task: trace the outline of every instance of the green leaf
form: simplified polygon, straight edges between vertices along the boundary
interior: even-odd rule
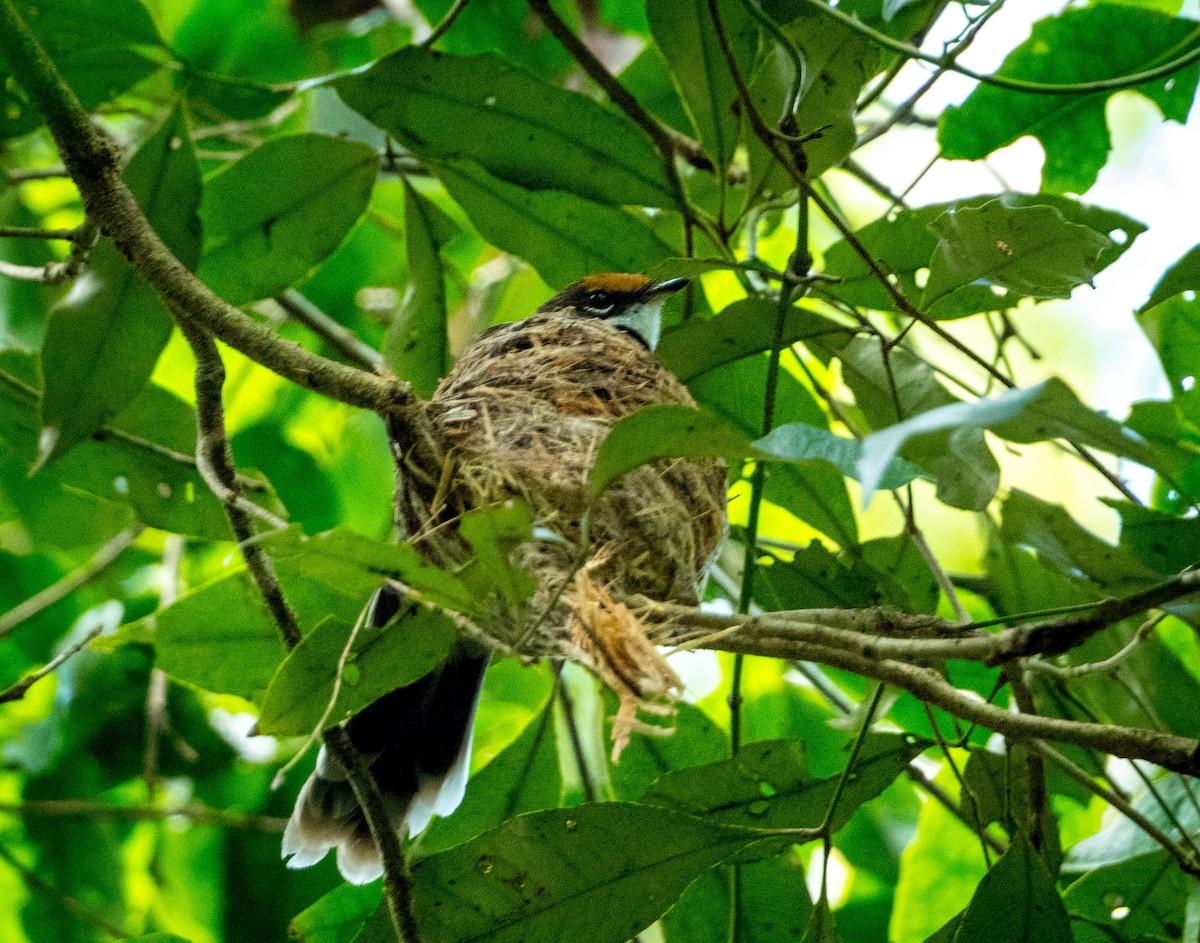
[[[1186,291],[1200,291],[1200,245],[1197,245],[1184,254],[1171,268],[1167,270],[1156,285],[1149,298],[1136,312],[1139,317],[1162,302]]]
[[[1032,195],[1007,192],[895,212],[864,226],[854,233],[872,259],[876,260],[884,272],[897,276],[897,286],[910,301],[918,298],[925,283],[918,285],[919,275],[926,274],[939,241],[929,225],[948,212],[981,207],[999,198],[1010,208],[1045,206],[1058,210],[1065,220],[1110,235],[1111,243],[1098,254],[1097,272],[1116,261],[1146,229],[1145,225],[1118,212],[1086,204],[1072,198],[1046,193]],[[825,271],[841,280],[829,289],[847,303],[883,311],[897,311],[895,303],[855,249],[846,240],[839,240],[825,252]],[[1013,291],[997,286],[967,285],[938,301],[927,312],[935,319],[952,319],[982,312],[1014,308],[1020,299]]]
[[[457,634],[453,622],[438,611],[413,605],[382,628],[361,629],[351,649],[336,702],[322,729],[333,726],[389,692],[417,681],[444,660]],[[275,672],[263,700],[258,730],[269,735],[305,734],[315,729],[332,698],[340,659],[352,627],[331,615],[306,634]]]
[[[380,904],[382,888],[377,882],[367,885],[359,886],[348,884],[339,885],[294,917],[289,926],[289,933],[292,938],[307,943],[345,943],[353,937]]]
[[[1196,390],[1196,378],[1200,371],[1200,301],[1196,297],[1200,284],[1200,245],[1184,255],[1161,279],[1148,300],[1137,312],[1138,322],[1157,352],[1170,385],[1172,396],[1186,417],[1194,423],[1200,420],[1200,390]]]
[[[231,536],[223,507],[197,472],[193,459],[196,423],[193,408],[158,386],[148,384],[126,409],[92,437],[36,475],[60,488],[130,505],[141,522],[162,530],[210,540],[228,540]],[[0,352],[0,440],[26,473],[38,454],[39,427],[36,367],[31,357],[12,351]],[[286,513],[265,483],[250,476],[249,498],[277,514]]]
[[[921,304],[927,308],[961,287],[980,283],[1009,289],[1021,296],[1040,298],[1069,298],[1073,287],[1090,283],[1100,267],[1099,255],[1113,244],[1109,238],[1086,226],[1068,222],[1060,211],[1050,206],[1009,206],[1002,197],[977,208],[950,209],[929,224],[939,241],[929,265],[930,273]]]
[[[857,524],[843,478],[838,472],[821,461],[792,464],[775,463],[767,468],[765,496],[768,501],[786,509],[844,546],[858,543]],[[742,359],[710,371],[692,380],[689,389],[702,407],[728,420],[748,439],[761,435],[762,405],[766,387],[767,357],[757,356]],[[828,421],[812,394],[790,373],[780,370],[776,393],[776,415],[779,420],[801,421],[814,426],[824,427]]]
[[[814,460],[822,460],[832,465],[848,477],[857,478],[865,456],[864,442],[834,434],[828,430],[799,423],[789,423],[775,429],[767,436],[754,443],[757,457],[796,462]],[[911,463],[894,456],[883,468],[876,486],[885,490],[901,487],[921,475],[921,470]]]
[[[1030,133],[1040,141],[1047,155],[1042,176],[1042,190],[1082,193],[1090,188],[1106,161],[1111,144],[1105,116],[1105,106],[1113,90],[1087,94],[1033,94],[980,84],[961,106],[948,108],[942,115],[938,137],[944,158],[978,160]],[[1054,83],[1078,83],[1131,75],[1181,53],[1185,40],[1194,40],[1194,23],[1153,10],[1113,3],[1102,3],[1080,9],[1071,9],[1035,24],[1030,38],[1009,54],[996,74],[1013,78]],[[1136,88],[1157,105],[1165,118],[1184,123],[1192,103],[1200,67],[1195,65]]]
[[[1065,907],[1044,864],[1022,833],[1017,831],[1008,850],[984,876],[961,919],[958,930],[954,937],[955,943],[1074,943]]]
[[[317,134],[297,134],[271,140],[207,181],[201,209],[205,236],[204,254],[198,274],[213,290],[235,305],[270,297],[303,278],[334,251],[366,209],[379,167],[375,150],[364,144]]]
[[[619,208],[590,201],[571,192],[554,190],[530,191],[494,177],[477,164],[467,161],[442,161],[432,168],[455,200],[463,208],[484,238],[497,247],[527,260],[548,284],[558,289],[596,271],[642,272],[656,262],[677,254],[639,218]]]
[[[152,47],[161,47],[162,43],[151,17],[140,0],[32,0],[21,5],[21,15],[85,107],[90,110],[110,100],[158,70],[160,54]],[[8,64],[0,53],[0,138],[18,137],[42,125],[41,114],[10,76]]]
[[[1082,445],[1098,448],[1149,466],[1155,463],[1154,455],[1146,443],[1118,423],[1085,407],[1066,384],[1055,377],[1030,388],[1009,390],[995,397],[970,403],[954,403],[924,412],[912,418],[874,433],[863,440],[859,467],[865,502],[881,484],[886,470],[896,455],[911,439],[955,429],[987,429],[1010,442],[1029,443],[1060,438]]]
[[[816,828],[823,823],[841,776],[813,779],[807,772],[803,745],[790,740],[754,742],[743,747],[735,758],[670,772],[659,778],[643,795],[642,801],[728,824],[752,828]],[[835,830],[844,825],[858,807],[876,797],[906,769],[910,761],[931,745],[926,740],[889,734],[875,734],[866,739],[841,796],[831,823]]]
[[[1076,919],[1073,925],[1076,943],[1100,943],[1117,939],[1164,940],[1175,938],[1181,925],[1190,886],[1195,886],[1172,861],[1162,849],[1123,862],[1089,871],[1072,884],[1062,896],[1070,914],[1090,918],[1088,923]]]
[[[529,507],[520,501],[509,501],[502,504],[475,509],[463,514],[458,531],[472,546],[475,558],[461,576],[479,598],[496,591],[508,604],[519,604],[530,598],[537,589],[537,578],[511,563],[511,554],[517,547],[533,538],[533,523]]]
[[[693,319],[665,334],[656,352],[663,364],[685,382],[716,368],[748,356],[770,350],[774,341],[778,303],[760,296],[735,301],[709,320]],[[840,348],[852,335],[852,331],[805,308],[793,307],[788,312],[781,339],[784,348],[796,343],[828,342]]]
[[[406,294],[388,329],[383,346],[384,360],[401,380],[409,381],[418,395],[429,399],[438,382],[448,371],[447,305],[444,268],[440,255],[438,228],[433,217],[439,211],[405,181],[405,227],[409,273]]]
[[[844,380],[854,393],[856,402],[873,429],[886,430],[903,419],[961,402],[938,380],[930,365],[901,349],[892,349],[885,366],[879,344],[866,338],[855,338],[839,352]],[[937,498],[950,506],[970,510],[983,510],[994,496],[999,483],[999,468],[978,428],[966,427],[952,430],[943,429],[902,444],[902,455],[931,474],[937,482]],[[865,484],[877,478],[876,468],[885,467],[895,450],[876,466],[873,460],[865,470],[860,462],[860,476]],[[883,452],[876,446],[867,451],[864,439],[864,461]],[[873,488],[864,488],[864,498]]]
[[[647,17],[654,41],[667,60],[680,95],[697,130],[703,148],[722,172],[732,159],[738,142],[740,120],[734,108],[737,91],[711,17],[707,0],[648,0]],[[718,15],[734,61],[742,75],[750,74],[758,43],[757,27],[743,5],[733,0],[718,0]]]
[[[1132,807],[1173,840],[1187,843],[1186,835],[1193,841],[1200,837],[1200,809],[1197,802],[1200,793],[1194,779],[1173,772],[1156,779],[1152,789],[1143,788],[1133,800]],[[1161,850],[1161,846],[1129,818],[1119,815],[1096,833],[1082,840],[1071,848],[1063,865],[1064,872],[1077,873],[1118,864]]]
[[[807,926],[801,939],[801,943],[838,943],[840,938],[837,933],[833,914],[826,899],[822,897],[815,903]]]
[[[339,79],[334,86],[344,101],[420,156],[436,161],[465,159],[477,162],[496,177],[529,190],[566,190],[593,201],[610,204],[673,207],[678,202],[665,174],[663,162],[648,135],[622,115],[585,96],[545,82],[495,55],[456,56],[411,45],[375,63],[369,70]]]
[[[752,453],[751,444],[739,430],[727,421],[703,410],[676,404],[659,404],[645,407],[614,423],[602,443],[588,478],[587,491],[590,500],[594,500],[615,480],[641,466],[657,459],[671,457],[706,458],[726,458],[731,464]]]
[[[524,943],[568,939],[583,926],[591,943],[623,943],[661,916],[689,883],[712,866],[746,854],[763,855],[777,850],[781,841],[756,830],[725,826],[661,808],[621,803],[601,803],[522,815],[465,844],[425,859],[412,869],[416,916],[428,943],[445,943],[467,939],[485,943]]]
[[[1143,566],[1161,574],[1174,574],[1200,563],[1200,522],[1193,518],[1182,518],[1128,502],[1111,499],[1101,499],[1120,514],[1120,546],[1127,549]]]
[[[621,800],[637,800],[654,780],[671,771],[704,763],[717,762],[729,754],[728,736],[702,709],[680,701],[671,724],[673,731],[669,736],[635,735],[621,753],[619,761],[610,765],[609,774],[615,797]],[[605,690],[605,715],[615,716],[617,709],[616,696],[609,690]]]
[[[52,311],[41,355],[41,370],[44,378],[39,465],[57,458],[99,430],[111,418],[131,403],[146,384],[175,324],[155,290],[135,273],[132,266],[111,241],[105,239],[93,250],[88,271],[77,280],[67,298]],[[143,143],[124,170],[123,177],[161,238],[185,266],[193,268],[199,258],[200,234],[196,212],[201,196],[200,173],[182,109],[177,106],[161,126]]]
[[[506,822],[519,814],[546,809],[559,805],[563,784],[557,748],[552,702],[548,702],[526,726],[523,732],[480,771],[472,774],[462,803],[449,818],[435,820],[420,841],[423,854],[430,854],[458,845]]]

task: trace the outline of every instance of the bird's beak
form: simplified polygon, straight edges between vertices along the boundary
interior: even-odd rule
[[[653,296],[668,295],[673,293],[683,288],[689,283],[690,279],[681,277],[667,280],[651,285],[648,294]]]

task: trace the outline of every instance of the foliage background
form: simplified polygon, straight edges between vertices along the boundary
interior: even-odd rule
[[[1194,64],[1135,90],[1035,97],[945,73],[904,121],[903,103],[934,73],[803,3],[764,4],[799,47],[810,72],[798,113],[817,190],[892,269],[934,329],[890,301],[821,211],[797,216],[794,186],[732,107],[737,96],[703,4],[610,2],[554,6],[654,116],[694,140],[671,159],[698,220],[692,254],[787,266],[799,235],[834,281],[807,283],[803,309],[852,334],[771,354],[778,281],[746,269],[705,271],[696,292],[669,313],[681,327],[662,352],[713,414],[723,453],[761,435],[772,360],[781,364],[773,422],[794,430],[774,450],[792,463],[750,463],[733,487],[734,539],[710,588],[710,612],[888,605],[910,612],[1006,620],[1138,591],[1196,564],[1196,324],[1195,177]],[[1,56],[0,129],[6,178],[0,193],[0,407],[0,627],[0,941],[88,940],[164,932],[191,940],[388,939],[377,888],[343,888],[331,863],[292,873],[279,862],[278,832],[302,781],[303,763],[273,792],[270,781],[325,707],[319,696],[348,625],[373,583],[362,564],[388,553],[393,470],[380,417],[302,389],[223,344],[225,425],[255,501],[301,528],[266,540],[304,627],[332,653],[314,673],[276,671],[285,651],[242,571],[221,505],[186,459],[195,449],[194,355],[165,308],[105,237],[74,267],[68,246],[90,244],[80,201],[14,68]],[[1015,746],[888,687],[874,710],[867,678],[803,662],[702,652],[675,657],[689,687],[671,739],[638,739],[615,766],[606,761],[606,695],[582,672],[498,661],[487,678],[467,804],[413,847],[418,915],[429,939],[543,939],[556,928],[502,896],[473,836],[510,851],[519,833],[530,870],[573,854],[595,893],[576,898],[552,867],[546,884],[574,938],[655,940],[1200,939],[1195,780],[1060,741],[1083,783]],[[473,0],[437,43],[451,58],[439,65],[417,48],[450,4],[425,0],[398,21],[379,11],[318,23],[337,3],[30,1],[18,7],[72,85],[130,157],[124,176],[171,250],[219,293],[288,340],[354,364],[383,357],[423,395],[479,329],[526,315],[556,288],[595,269],[644,269],[687,253],[668,168],[632,120],[597,117],[578,93],[605,98],[522,2]],[[938,55],[983,24],[959,63],[992,73],[1017,46],[1036,58],[1025,77],[1070,84],[1132,73],[1197,49],[1196,22],[1169,1],[1046,9],[1028,44],[1029,11],[956,4],[842,2],[875,30]],[[1072,677],[1028,674],[1038,713],[1195,737],[1200,669],[1192,607],[1167,599],[1165,609],[1119,621],[1052,662],[1050,668],[1099,662],[1137,641],[1108,671]],[[830,444],[829,431],[887,463],[879,432],[936,407],[1000,395],[1000,382],[946,343],[949,336],[1022,388],[1062,376],[1093,412],[1060,390],[1048,409],[1022,403],[986,443],[970,408],[944,433],[906,442],[896,474],[920,479],[866,499],[862,464]],[[915,208],[1011,190],[1036,196],[989,210],[1020,237],[1055,236],[1050,250],[1023,249],[1015,277],[980,271],[971,206],[940,242],[960,260],[935,267],[934,213],[894,216],[893,195]],[[787,54],[733,1],[719,6],[763,113],[788,92]],[[996,668],[955,660],[952,685],[1007,705]],[[528,122],[487,116],[499,99],[551,115],[547,140],[526,141]],[[396,53],[402,66],[380,80],[302,85]],[[450,875],[477,883],[485,914],[440,898]],[[748,595],[740,589],[744,546],[756,530],[766,549]],[[793,845],[784,830],[838,819],[833,839]],[[397,89],[434,66],[446,69],[434,100]],[[934,274],[962,283],[940,311],[920,299]],[[566,134],[604,143],[604,160],[581,170]],[[826,815],[852,740],[860,744],[836,816]],[[1106,477],[1061,444],[1063,435],[1098,447]],[[532,821],[533,837],[501,825],[515,813],[562,807]],[[406,637],[391,678],[422,669]],[[1030,98],[1062,105],[1047,119],[1024,112]],[[734,676],[743,702],[732,721],[728,701]],[[734,167],[726,187],[704,162]],[[664,438],[655,426],[627,450]],[[386,658],[358,660],[364,679]],[[877,102],[852,112],[884,80]]]

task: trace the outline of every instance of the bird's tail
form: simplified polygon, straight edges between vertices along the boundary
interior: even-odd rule
[[[460,804],[466,787],[475,712],[490,653],[466,642],[458,642],[443,666],[411,685],[395,690],[374,702],[347,722],[348,736],[369,765],[380,790],[391,823],[398,833],[415,835],[424,829],[434,814],[446,816]],[[383,871],[380,856],[342,765],[321,747],[314,773],[303,786],[283,837],[282,852],[290,868],[308,867],[322,859],[331,847],[337,849],[337,866],[348,882],[362,884],[377,879]],[[397,611],[403,600],[395,589],[386,584],[369,603],[367,626],[383,627]]]

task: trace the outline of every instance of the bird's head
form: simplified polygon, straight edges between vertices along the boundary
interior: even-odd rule
[[[652,350],[656,348],[661,332],[662,309],[669,296],[687,284],[688,279],[678,278],[655,282],[642,274],[606,273],[589,276],[561,291],[537,310],[542,313],[555,312],[568,313],[580,317],[599,319],[633,335]]]

